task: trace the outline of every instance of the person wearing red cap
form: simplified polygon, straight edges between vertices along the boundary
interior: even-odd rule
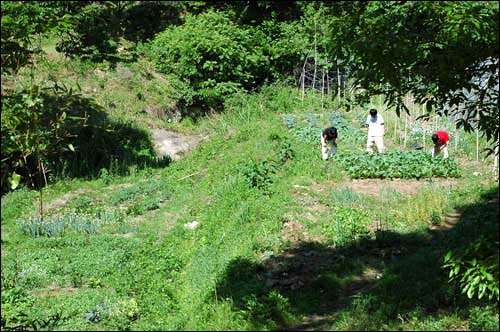
[[[434,144],[434,148],[432,151],[432,156],[433,158],[438,155],[441,151],[443,152],[443,156],[445,159],[448,158],[448,146],[449,136],[447,132],[443,131],[436,131],[432,136],[432,140]]]

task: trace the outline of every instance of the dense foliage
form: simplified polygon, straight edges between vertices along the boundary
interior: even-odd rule
[[[454,116],[467,131],[476,128],[490,141],[498,141],[498,2],[432,1],[307,2],[101,1],[3,1],[2,6],[2,120],[1,182],[2,201],[2,259],[2,329],[50,329],[57,327],[84,329],[195,329],[209,320],[211,329],[282,329],[276,324],[285,324],[292,305],[299,313],[310,314],[270,286],[292,270],[281,272],[275,281],[252,261],[262,256],[268,265],[278,265],[270,259],[282,249],[281,229],[299,224],[286,216],[294,202],[288,189],[306,188],[295,183],[340,179],[342,173],[318,159],[320,124],[314,113],[332,100],[333,94],[322,96],[320,106],[306,104],[315,94],[284,94],[270,82],[292,83],[308,60],[312,67],[332,70],[341,63],[354,81],[352,91],[366,96],[380,94],[399,113],[404,107],[403,96],[412,96],[430,112]],[[472,304],[498,304],[498,193],[495,209],[474,202],[469,209],[481,212],[460,230],[463,234],[442,235],[444,239],[459,238],[450,249],[437,235],[430,246],[427,224],[416,241],[406,236],[407,230],[395,229],[376,239],[381,248],[372,247],[373,210],[388,202],[366,200],[347,191],[334,202],[326,202],[324,212],[309,197],[318,193],[303,193],[304,205],[294,207],[322,213],[320,221],[308,223],[339,249],[360,242],[370,249],[369,260],[360,264],[325,246],[320,249],[334,259],[333,268],[313,281],[312,297],[317,300],[319,288],[336,300],[343,285],[346,270],[359,280],[353,271],[372,271],[373,254],[378,248],[382,258],[395,242],[421,249],[413,255],[392,254],[385,276],[370,293],[362,292],[352,302],[352,324],[347,326],[340,311],[333,329],[418,328],[431,326],[435,319],[443,330],[453,324],[433,313],[464,307],[459,292],[466,294]],[[162,171],[150,167],[170,163],[157,161],[149,133],[129,121],[112,121],[108,116],[114,91],[98,78],[96,84],[106,92],[89,87],[89,95],[81,94],[77,76],[76,88],[49,79],[35,80],[35,69],[44,62],[57,67],[41,55],[45,36],[55,48],[50,57],[68,56],[58,74],[79,73],[94,77],[117,69],[117,62],[136,62],[141,50],[147,57],[136,80],[158,78],[169,83],[157,87],[157,100],[169,96],[181,107],[197,105],[202,113],[225,106],[226,113],[204,123],[210,140],[188,159]],[[366,135],[336,112],[322,119],[339,129],[339,153],[333,160],[353,178],[408,178],[459,177],[461,172],[453,159],[432,158],[422,151],[390,151],[383,155],[348,152],[364,145]],[[82,194],[78,180],[47,190],[54,200],[55,190],[76,192],[62,209],[75,208],[76,214],[49,208],[49,218],[43,219],[41,189],[39,215],[32,217],[34,193],[19,187],[41,188],[52,181],[83,176],[98,177]],[[444,212],[449,192],[443,190],[434,202],[429,194],[412,205],[394,195],[395,206],[409,210],[407,220],[425,223]],[[488,313],[499,309],[483,310],[479,306],[469,313],[471,328],[499,327],[488,320]],[[34,292],[52,287],[74,287],[78,292],[44,297]],[[125,118],[148,112],[143,109],[114,109]],[[144,90],[128,84],[130,99],[144,99]],[[97,104],[95,96],[110,91],[109,103]],[[282,115],[291,138],[281,136],[285,128],[277,118]],[[158,209],[141,224],[135,219]],[[195,221],[202,226],[196,230],[185,227]],[[116,175],[131,175],[128,185]],[[249,95],[242,93],[263,88],[261,94]],[[135,169],[144,166],[146,175],[137,175]],[[357,208],[361,200],[373,209]],[[424,212],[416,217],[411,210],[416,207]],[[297,255],[309,257],[310,247]],[[351,107],[348,97],[338,104]],[[453,294],[446,281],[460,290]],[[161,205],[174,194],[172,204]],[[434,320],[421,326],[421,318]],[[421,130],[419,140],[430,134]]]
[[[465,213],[480,217],[476,219],[465,220],[459,231],[460,236],[453,241],[451,250],[445,255],[443,268],[448,272],[449,281],[452,285],[456,285],[462,294],[466,294],[469,299],[478,299],[487,298],[494,301],[499,301],[499,232],[498,187],[496,190],[482,196],[482,201]]]
[[[457,124],[468,130],[476,127],[475,122],[479,116],[478,127],[488,139],[498,143],[498,101],[499,77],[498,2],[432,2],[400,2],[394,1],[388,2],[373,1],[369,2],[354,2],[349,5],[333,5],[334,10],[341,8],[345,15],[334,20],[334,33],[332,46],[340,56],[352,63],[353,78],[369,95],[384,94],[389,104],[396,104],[398,114],[404,106],[403,97],[410,92],[418,103],[426,105],[428,111],[434,111],[440,114],[457,114]]]
[[[102,168],[107,169],[114,168],[112,172],[121,173],[132,163],[142,167],[146,165],[168,164],[168,160],[158,161],[148,133],[130,124],[111,121],[102,107],[91,98],[84,97],[81,93],[65,86],[55,84],[53,87],[43,89],[36,87],[30,91],[4,96],[2,102],[2,116],[1,120],[2,136],[2,191],[16,187],[21,183],[27,183],[34,187],[44,186],[45,182],[60,177],[68,177],[97,175]]]
[[[215,12],[207,12],[196,16],[188,16],[184,25],[178,28],[174,27],[160,33],[152,44],[151,50],[159,71],[167,73],[174,72],[180,79],[189,81],[189,86],[195,93],[194,98],[209,101],[214,99],[220,103],[222,97],[243,87],[251,87],[256,85],[256,80],[260,78],[257,72],[268,67],[269,63],[262,53],[262,47],[248,29],[242,28],[233,23],[226,14]]]

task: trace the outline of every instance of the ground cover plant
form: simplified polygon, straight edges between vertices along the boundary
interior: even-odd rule
[[[338,161],[352,178],[403,178],[407,179],[412,178],[451,177],[460,177],[460,170],[456,161],[452,159],[432,158],[426,151],[388,151],[387,153],[381,154],[376,154],[346,153],[339,156]]]

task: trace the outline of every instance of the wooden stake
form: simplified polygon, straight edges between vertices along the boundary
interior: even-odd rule
[[[316,79],[317,63],[317,54],[316,37],[316,20],[314,20],[314,31],[315,29],[314,36],[314,68],[313,81],[312,88],[314,91]]]
[[[404,146],[406,149],[407,141],[407,127],[408,119],[408,115],[405,111],[405,119],[404,136]]]
[[[495,174],[495,176],[498,176],[497,172],[499,159],[499,148],[498,144],[500,139],[500,135],[498,136],[497,137],[497,146],[495,147],[495,151],[493,156],[494,158],[493,170],[493,174]]]
[[[479,129],[478,131],[479,123],[479,110],[477,110],[477,114],[476,131],[476,159],[478,162],[479,158]]]
[[[399,117],[395,114],[394,115],[394,135],[393,139],[396,144],[396,142],[397,133],[398,127]]]
[[[310,49],[306,55],[306,56],[303,67],[302,74],[302,93],[301,100],[303,106],[304,97],[305,93],[305,70],[308,58],[308,56],[310,52]]]
[[[327,89],[327,96],[331,95],[330,94],[329,76],[328,71],[329,73],[328,61],[328,57],[326,60],[326,73]]]
[[[338,89],[338,94],[339,102],[341,99],[341,94],[340,96],[341,86],[341,80],[339,66],[339,61],[337,57],[336,61],[337,65],[337,73]]]

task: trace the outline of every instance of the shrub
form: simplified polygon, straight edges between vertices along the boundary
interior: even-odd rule
[[[250,29],[240,27],[231,22],[227,14],[213,11],[208,11],[196,16],[187,15],[184,25],[167,29],[156,37],[147,53],[154,60],[159,71],[165,73],[173,73],[177,76],[184,78],[189,82],[189,87],[195,91],[194,100],[189,100],[188,96],[183,96],[184,102],[188,103],[204,102],[213,105],[220,104],[224,96],[235,92],[243,88],[251,88],[256,86],[261,76],[260,71],[268,66],[269,62],[257,38]]]
[[[450,282],[458,282],[462,293],[466,293],[469,298],[477,297],[479,300],[485,296],[491,299],[499,300],[499,287],[498,283],[499,277],[499,255],[498,253],[499,241],[494,241],[482,235],[475,243],[470,243],[464,250],[456,252],[450,251],[445,257],[443,267],[449,269],[449,278]]]
[[[243,175],[247,183],[250,187],[259,189],[266,193],[269,191],[269,187],[273,182],[272,175],[277,172],[278,163],[271,159],[269,160],[265,160],[259,163],[252,160],[243,170]]]

